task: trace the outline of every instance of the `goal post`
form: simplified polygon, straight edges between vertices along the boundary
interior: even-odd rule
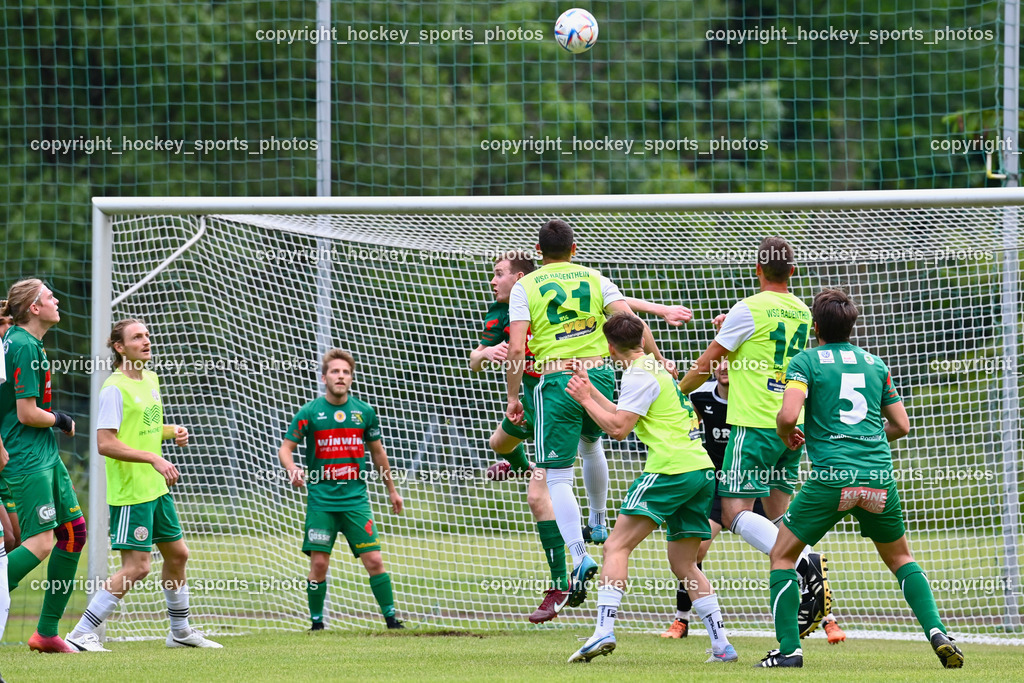
[[[112,321],[133,316],[149,325],[167,421],[188,425],[193,440],[188,448],[164,447],[183,475],[173,492],[189,547],[193,613],[204,630],[219,634],[301,628],[306,620],[304,580],[309,567],[301,548],[304,498],[282,478],[275,452],[295,410],[318,394],[319,351],[326,344],[352,350],[357,361],[353,393],[376,408],[406,513],[391,515],[382,483],[367,484],[400,614],[414,624],[450,627],[531,627],[525,619],[546,587],[547,570],[521,482],[488,483],[482,473],[493,457],[486,438],[502,418],[504,381],[498,372],[471,373],[467,364],[492,297],[488,283],[495,254],[534,246],[538,228],[549,218],[562,217],[576,228],[578,262],[601,269],[629,296],[694,308],[695,320],[679,329],[647,317],[664,355],[687,366],[713,338],[712,318],[758,288],[753,269],[757,243],[768,234],[785,235],[798,253],[792,291],[807,303],[823,285],[847,287],[862,311],[852,341],[886,360],[911,415],[912,433],[894,445],[894,461],[912,549],[933,585],[940,614],[954,636],[981,642],[1024,644],[1021,610],[1021,405],[1020,214],[1024,189],[599,196],[274,198],[93,198],[93,358],[108,358],[105,342]],[[848,633],[864,637],[919,638],[920,630],[891,575],[848,518],[818,544],[829,556],[837,615]],[[728,628],[747,635],[771,633],[765,558],[725,531],[713,545],[704,568],[718,591]],[[673,579],[664,558],[664,532],[658,531],[631,558],[631,586],[618,623],[642,631],[666,626],[675,610]],[[363,568],[340,542],[331,558],[327,619],[335,626],[372,626],[379,621]],[[107,630],[108,638],[156,638],[166,631],[161,594],[145,585],[129,593]],[[104,578],[120,561],[109,549],[102,459],[91,438],[89,578]],[[611,517],[643,462],[642,445],[634,439],[608,443]],[[553,621],[554,626],[590,626],[594,599]],[[104,373],[92,376],[93,416]],[[582,483],[576,491],[587,514]]]

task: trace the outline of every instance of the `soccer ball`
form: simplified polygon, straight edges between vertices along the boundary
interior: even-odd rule
[[[598,37],[599,30],[597,21],[590,12],[577,8],[566,10],[558,19],[555,24],[555,39],[566,50],[575,54],[583,53],[593,47]]]

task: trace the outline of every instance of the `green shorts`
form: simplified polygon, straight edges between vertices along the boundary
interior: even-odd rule
[[[794,451],[787,448],[774,429],[733,426],[730,431],[720,476],[721,482],[718,491],[718,496],[734,498],[759,498],[768,496],[771,489],[777,489],[790,494],[794,492],[798,479],[800,458],[803,452],[803,447]]]
[[[307,509],[302,551],[308,555],[313,551],[331,553],[338,533],[343,534],[354,556],[358,558],[361,554],[381,550],[376,528],[369,505],[356,510],[342,511],[328,511]]]
[[[6,484],[15,503],[23,540],[54,529],[61,525],[83,517],[83,513],[69,475],[63,462],[59,462],[51,468],[19,476],[3,476],[2,480]]]
[[[179,520],[170,494],[165,494],[156,499],[144,503],[122,506],[110,506],[110,528],[111,548],[117,550],[137,550],[149,552],[153,545],[177,541],[183,537]]]
[[[535,402],[534,393],[535,388],[539,380],[527,381],[528,376],[524,376],[521,398],[524,409],[524,419],[525,421],[523,425],[517,425],[512,422],[506,416],[502,421],[501,426],[502,430],[507,434],[523,441],[533,437],[534,431]]]
[[[708,468],[679,474],[644,473],[632,483],[619,510],[620,514],[648,516],[659,525],[667,525],[667,541],[673,541],[685,538],[711,539],[711,531],[709,519],[715,489],[714,468]]]
[[[805,482],[791,503],[783,518],[785,525],[800,541],[813,546],[844,517],[851,514],[859,521],[861,535],[879,543],[891,543],[905,536],[905,531],[900,500],[894,481],[858,483],[854,486],[842,487],[831,486],[812,478]]]
[[[16,514],[16,504],[9,487],[4,480],[0,476],[0,505],[2,505],[8,514]]]
[[[572,467],[575,463],[581,437],[594,442],[604,434],[585,410],[565,390],[572,373],[567,371],[544,375],[535,391],[536,419],[534,426],[536,461],[538,467],[556,469]],[[610,401],[614,393],[615,377],[613,369],[609,364],[587,370],[591,383]]]

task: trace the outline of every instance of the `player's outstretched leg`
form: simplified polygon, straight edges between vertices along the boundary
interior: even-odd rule
[[[598,597],[598,610],[594,633],[581,648],[571,655],[567,662],[587,662],[597,656],[610,654],[616,647],[614,624],[628,578],[628,558],[633,549],[657,528],[657,524],[650,518],[636,515],[620,514],[614,529],[610,535],[604,549],[604,568],[599,582]]]
[[[963,653],[946,633],[946,629],[939,617],[933,594],[926,576],[920,566],[914,562],[905,534],[895,541],[887,543],[874,542],[879,554],[897,580],[908,604],[912,609],[932,647],[944,668],[962,668],[965,660]]]

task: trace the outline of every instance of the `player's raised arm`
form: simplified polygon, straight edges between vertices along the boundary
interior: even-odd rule
[[[653,303],[640,299],[626,297],[625,301],[632,311],[638,313],[647,313],[661,318],[670,325],[677,327],[692,320],[692,310],[680,305],[671,306]]]
[[[652,354],[674,378],[678,375],[674,364],[663,356],[659,350],[649,326],[641,320],[644,326],[643,341],[643,352]],[[635,316],[634,310],[627,303],[628,300],[623,299],[609,303],[605,310],[609,317],[617,313],[627,313]]]

